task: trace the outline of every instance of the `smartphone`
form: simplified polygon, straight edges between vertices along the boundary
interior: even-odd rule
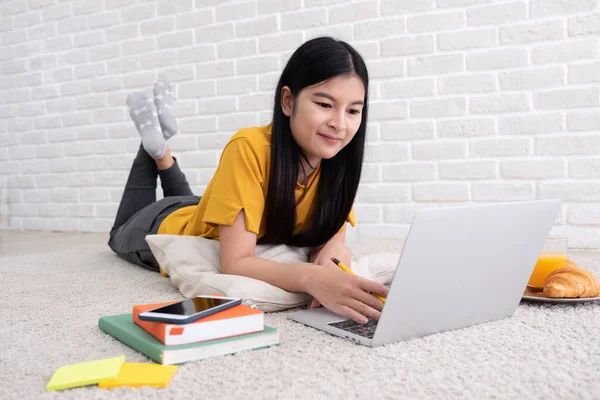
[[[217,296],[199,296],[141,313],[139,315],[140,320],[178,324],[187,324],[197,320],[241,304],[242,298],[236,298]]]

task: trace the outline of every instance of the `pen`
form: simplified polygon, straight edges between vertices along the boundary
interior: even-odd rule
[[[346,266],[340,261],[337,258],[333,257],[330,259],[341,269],[346,272],[354,275],[354,272]],[[373,293],[370,293],[374,296],[380,300],[385,303],[386,299],[386,298],[377,294]]]

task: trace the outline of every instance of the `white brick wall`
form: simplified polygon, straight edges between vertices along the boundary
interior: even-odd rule
[[[0,229],[109,231],[139,139],[124,106],[126,94],[135,90],[149,91],[158,71],[165,72],[177,86],[178,101],[174,109],[182,131],[170,142],[197,194],[201,194],[212,175],[224,143],[238,129],[269,121],[274,85],[292,51],[306,39],[328,34],[349,40],[366,58],[371,78],[371,119],[363,178],[356,204],[359,227],[348,231],[353,238],[404,237],[416,209],[425,207],[551,198],[562,198],[564,205],[553,232],[569,234],[571,247],[600,249],[600,5],[598,0],[161,0],[98,0],[92,1],[16,0],[0,2]]]

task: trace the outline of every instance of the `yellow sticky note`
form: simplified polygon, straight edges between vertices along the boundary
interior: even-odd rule
[[[100,382],[98,388],[111,388],[124,386],[135,387],[147,386],[160,387],[166,387],[179,366],[174,365],[168,366],[156,364],[132,363],[124,363],[116,380],[108,380]]]
[[[125,360],[125,354],[118,357],[77,364],[60,367],[54,374],[46,387],[47,390],[58,390],[96,384],[104,380],[112,380],[116,379]]]

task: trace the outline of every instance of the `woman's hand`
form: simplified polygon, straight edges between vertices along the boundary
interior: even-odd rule
[[[345,231],[342,231],[333,236],[325,245],[314,248],[310,254],[309,259],[311,263],[325,267],[329,267],[339,269],[339,267],[331,260],[334,256],[348,267],[351,268],[352,254],[350,250],[345,244]],[[321,305],[317,299],[313,298],[309,308],[311,309],[320,307]]]
[[[367,318],[378,320],[384,303],[368,292],[376,293],[384,297],[389,293],[386,286],[343,271],[337,268],[315,266],[306,278],[306,291],[314,297],[316,301],[334,313],[345,316],[359,323],[367,323]]]
[[[350,267],[352,256],[350,249],[345,246],[343,242],[339,241],[329,241],[326,245],[312,251],[310,258],[311,263],[322,266],[326,268],[331,268],[340,269],[331,259],[333,256],[343,262],[346,266]],[[313,298],[309,309],[321,307],[321,305],[318,300]]]

